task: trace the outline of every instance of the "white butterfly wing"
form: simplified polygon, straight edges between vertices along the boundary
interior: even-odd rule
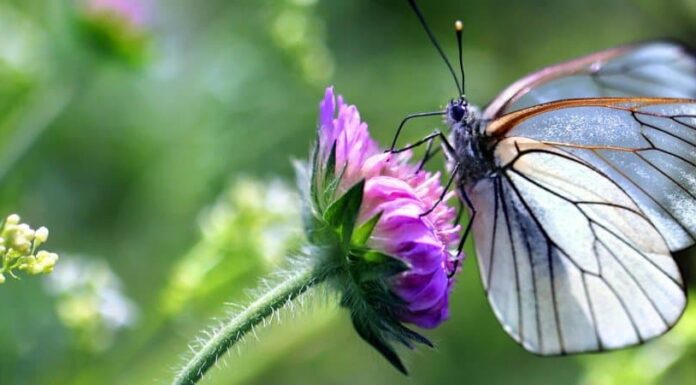
[[[539,141],[571,153],[604,173],[627,193],[645,216],[649,218],[664,238],[672,251],[683,249],[694,244],[696,237],[696,100],[645,98],[600,98],[563,101],[535,107],[507,115],[493,122],[487,129],[489,135],[500,137],[523,137]]]
[[[623,46],[603,51],[543,69],[518,80],[503,91],[487,106],[483,115],[484,119],[494,119],[507,113],[544,103],[573,98],[644,96],[654,97],[696,98],[696,56],[686,47],[673,41],[655,41],[645,43]]]
[[[639,343],[663,333],[675,323],[683,311],[686,301],[679,272],[661,235],[626,192],[599,170],[566,152],[527,138],[509,137],[496,144],[496,158],[501,168],[496,176],[480,181],[466,190],[477,212],[473,227],[482,280],[494,312],[509,334],[532,352],[547,355],[594,351],[617,348]]]
[[[487,126],[487,134],[496,139],[495,160],[499,168],[494,177],[479,182],[466,190],[477,212],[473,227],[482,278],[493,309],[506,330],[529,350],[543,355],[604,350],[635,344],[664,333],[679,319],[686,302],[680,275],[669,251],[691,246],[696,238],[696,101],[653,98],[598,98],[561,101],[533,107],[503,116]]]

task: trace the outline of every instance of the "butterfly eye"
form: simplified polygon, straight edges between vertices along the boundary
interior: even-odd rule
[[[458,103],[455,104],[453,103],[450,108],[449,113],[450,118],[454,121],[457,122],[461,122],[465,116],[466,114],[466,110],[462,104],[458,104]]]

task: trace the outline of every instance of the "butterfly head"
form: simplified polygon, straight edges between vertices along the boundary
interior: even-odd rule
[[[465,124],[469,122],[472,116],[472,111],[468,102],[464,97],[459,98],[451,100],[448,104],[445,111],[446,116],[447,124],[451,127],[456,124]]]

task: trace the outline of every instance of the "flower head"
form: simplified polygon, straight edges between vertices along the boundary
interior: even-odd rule
[[[366,123],[362,121],[356,107],[345,103],[342,97],[334,98],[333,88],[328,88],[320,107],[319,148],[323,159],[327,159],[335,146],[335,173],[342,175],[337,193],[341,193],[362,179],[366,180],[357,223],[362,224],[379,214],[380,216],[366,244],[370,248],[399,259],[408,265],[408,270],[398,275],[391,283],[391,288],[407,305],[398,311],[398,319],[428,328],[435,327],[448,317],[448,296],[452,281],[447,277],[453,267],[453,257],[449,249],[457,243],[459,226],[453,223],[456,215],[455,210],[444,203],[437,205],[435,209],[427,215],[422,215],[435,205],[443,190],[439,174],[432,174],[408,163],[411,153],[392,154],[381,151],[375,141],[370,137]]]
[[[342,283],[354,287],[344,290],[342,303],[352,311],[353,321],[358,333],[400,369],[404,369],[388,343],[389,340],[402,342],[414,339],[422,343],[424,339],[400,324],[406,322],[425,328],[434,328],[449,316],[448,301],[453,281],[450,276],[455,268],[454,260],[457,256],[450,250],[457,244],[459,228],[454,222],[457,212],[447,204],[451,192],[437,205],[443,190],[439,174],[424,171],[409,162],[412,155],[408,152],[396,154],[383,152],[369,134],[367,124],[362,121],[356,107],[345,103],[341,96],[335,97],[332,88],[328,88],[320,105],[318,140],[312,177],[315,211],[337,231],[345,258],[349,278]]]

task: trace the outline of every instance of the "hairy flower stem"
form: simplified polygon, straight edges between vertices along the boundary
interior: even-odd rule
[[[191,385],[196,384],[227,350],[240,340],[257,325],[282,307],[301,295],[311,287],[325,280],[329,275],[319,273],[315,266],[309,263],[294,267],[290,274],[284,278],[277,284],[269,288],[242,311],[234,315],[221,327],[212,333],[204,343],[186,363],[174,378],[173,385]]]

